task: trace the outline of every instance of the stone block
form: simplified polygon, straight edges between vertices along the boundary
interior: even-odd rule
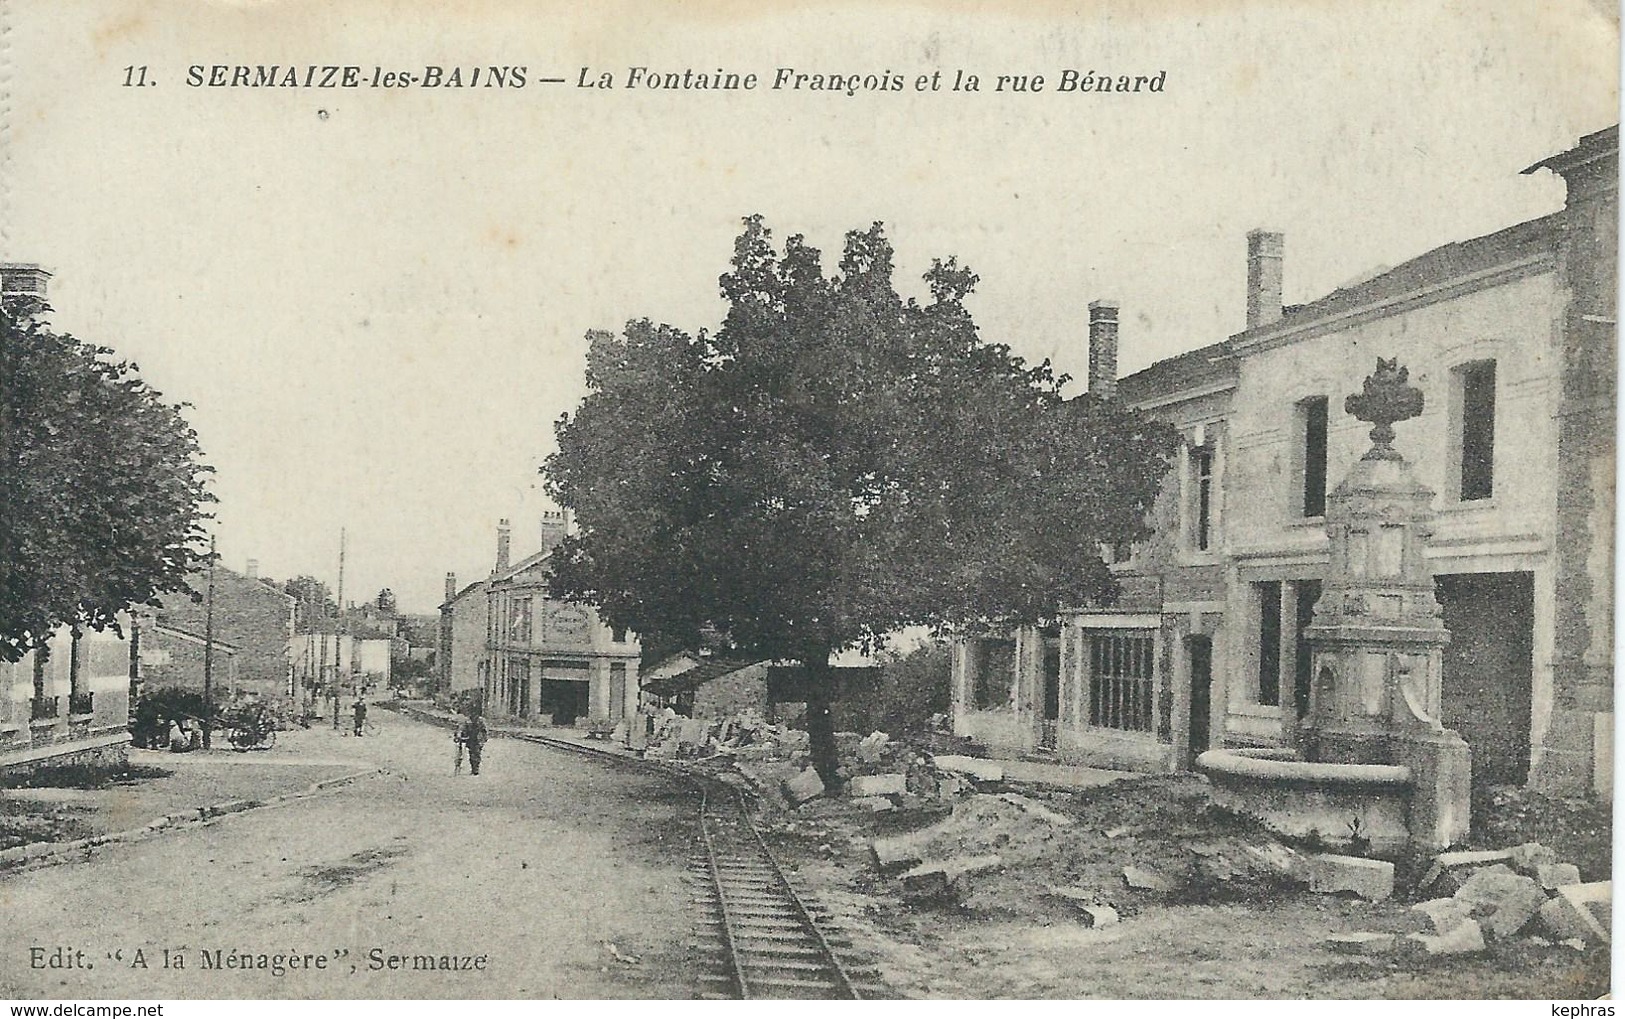
[[[913,902],[919,902],[944,899],[950,896],[951,880],[943,863],[921,864],[899,876],[904,899]]]
[[[825,786],[815,769],[808,767],[783,783],[784,794],[792,805],[797,805],[822,795],[825,791]]]
[[[1452,898],[1438,898],[1415,904],[1411,907],[1412,911],[1426,917],[1433,934],[1443,934],[1455,929],[1471,918],[1469,906]]]
[[[1058,827],[1070,826],[1073,822],[1072,818],[1066,816],[1028,797],[1013,793],[1007,793],[999,796],[1000,800],[1017,807],[1026,813],[1030,814]]]
[[[925,901],[951,897],[965,878],[993,871],[1002,866],[1002,858],[996,855],[987,855],[925,862],[901,875],[900,881],[905,899],[912,901]]]
[[[965,784],[959,777],[950,775],[940,779],[937,784],[936,794],[939,799],[954,799],[965,789]]]
[[[1468,920],[1447,933],[1439,935],[1413,934],[1406,939],[1407,946],[1428,956],[1449,956],[1471,954],[1484,951],[1486,946],[1480,926],[1476,921]]]
[[[888,798],[881,796],[872,796],[868,797],[861,797],[853,800],[853,805],[874,814],[888,813],[896,809],[895,804]]]
[[[1467,875],[1475,868],[1506,862],[1510,857],[1507,850],[1491,851],[1463,851],[1443,853],[1438,855],[1419,883],[1419,887],[1425,890],[1430,889],[1443,878],[1452,875],[1456,879],[1436,891],[1441,894],[1453,895]]]
[[[1557,939],[1579,938],[1610,942],[1611,881],[1563,886],[1539,908],[1540,925]]]
[[[871,852],[878,869],[883,872],[904,870],[920,865],[923,860],[923,853],[913,840],[900,837],[874,839],[870,844]]]
[[[1485,932],[1498,939],[1511,937],[1523,929],[1546,901],[1546,895],[1533,879],[1522,875],[1500,872],[1492,868],[1485,868],[1474,873],[1454,896],[1454,901],[1467,907],[1471,917],[1481,922]]]
[[[1333,854],[1320,854],[1308,859],[1309,890],[1321,893],[1351,892],[1368,901],[1384,901],[1392,895],[1394,886],[1394,867],[1391,862]]]
[[[876,764],[882,760],[890,737],[885,732],[875,731],[860,741],[856,748],[856,756],[859,761],[866,764]]]
[[[1270,842],[1259,845],[1245,845],[1244,850],[1248,857],[1262,869],[1268,872],[1287,879],[1300,882],[1305,881],[1307,868],[1304,861],[1298,854],[1288,847],[1276,842]]]
[[[1131,865],[1123,868],[1123,874],[1126,884],[1132,889],[1165,893],[1176,890],[1177,885],[1166,876],[1154,870]]]
[[[1508,863],[1517,873],[1535,878],[1539,866],[1558,862],[1556,851],[1537,842],[1530,842],[1508,849]]]
[[[906,791],[906,775],[898,773],[877,775],[862,775],[853,777],[848,783],[848,795],[858,798],[894,795],[903,795]]]
[[[1541,864],[1536,870],[1535,878],[1544,890],[1551,892],[1563,886],[1581,883],[1577,865],[1566,863]]]
[[[1394,951],[1397,944],[1397,935],[1391,933],[1369,932],[1355,932],[1330,935],[1324,943],[1328,949],[1339,954],[1362,955],[1383,955]]]
[[[966,775],[978,781],[991,782],[1003,781],[1003,768],[1000,763],[984,759],[957,755],[942,755],[934,758],[934,762],[937,768],[954,773]]]

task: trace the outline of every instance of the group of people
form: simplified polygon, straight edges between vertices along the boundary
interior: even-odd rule
[[[175,753],[186,752],[198,749],[202,746],[202,729],[198,721],[193,718],[171,718],[168,735],[168,749]]]

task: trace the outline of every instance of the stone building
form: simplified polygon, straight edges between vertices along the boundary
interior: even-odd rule
[[[1397,443],[1436,498],[1428,553],[1450,637],[1443,664],[1442,718],[1472,748],[1474,781],[1604,794],[1611,788],[1613,499],[1617,178],[1617,127],[1526,170],[1562,174],[1569,188],[1562,211],[1441,248],[1301,306],[1282,306],[1285,238],[1258,230],[1248,237],[1247,328],[1222,342],[1160,363],[1116,383],[1117,398],[1177,426],[1186,441],[1153,515],[1157,536],[1116,565],[1125,595],[1110,611],[1064,609],[1051,627],[958,646],[952,696],[956,729],[999,751],[1159,770],[1185,766],[1203,746],[1294,746],[1309,697],[1308,629],[1327,569],[1326,496],[1364,451],[1365,427],[1341,410],[1379,357],[1400,356],[1427,400],[1422,415],[1399,426]],[[1091,305],[1091,340],[1106,356],[1091,356],[1091,390],[1102,392],[1116,358],[1115,308]]]
[[[0,771],[50,764],[121,761],[131,738],[128,729],[131,684],[136,668],[133,656],[137,635],[128,617],[121,617],[121,632],[86,630],[76,635],[67,627],[57,630],[43,651],[34,650],[15,663],[0,663]]]
[[[232,684],[236,694],[252,693],[264,699],[288,701],[295,695],[290,643],[294,635],[297,600],[272,581],[258,576],[257,563],[251,559],[243,573],[218,565],[213,569],[212,637],[233,648],[236,674]],[[153,615],[160,628],[201,639],[211,628],[206,594],[211,583],[207,571],[188,575],[187,584],[198,595],[197,599],[186,593],[164,594]],[[163,675],[163,682],[201,689],[202,665],[182,670],[178,664],[189,659],[191,646],[178,637],[165,638],[161,631],[156,637],[175,662]]]
[[[543,516],[540,550],[517,562],[511,560],[511,529],[507,519],[499,523],[496,560],[490,576],[457,592],[454,575],[446,576],[447,599],[442,606],[441,678],[449,693],[472,689],[483,690],[486,713],[496,718],[548,720],[558,725],[573,725],[597,718],[615,722],[637,710],[641,647],[635,634],[608,626],[592,607],[553,599],[548,594],[548,559],[568,528],[564,513],[551,511]]]
[[[1118,306],[1099,300],[1089,304],[1090,393],[1113,397],[1175,427],[1183,440],[1152,511],[1153,538],[1132,548],[1102,549],[1122,592],[1111,606],[1064,607],[1048,625],[961,643],[955,647],[951,704],[955,731],[1005,753],[1053,755],[1061,759],[1160,771],[1185,766],[1209,746],[1223,714],[1211,694],[1226,651],[1222,626],[1227,581],[1222,556],[1226,518],[1222,487],[1228,460],[1228,414],[1237,376],[1225,343],[1173,357],[1119,381],[1114,377],[1118,336]]]

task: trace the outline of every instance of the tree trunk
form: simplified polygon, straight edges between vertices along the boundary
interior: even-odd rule
[[[834,692],[832,688],[834,677],[829,665],[829,654],[827,650],[806,657],[804,661],[808,688],[807,721],[813,765],[828,791],[834,792],[841,784],[837,771],[839,764],[831,706]]]

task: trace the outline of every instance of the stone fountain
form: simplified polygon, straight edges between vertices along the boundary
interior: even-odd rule
[[[1308,634],[1314,680],[1297,750],[1215,750],[1202,755],[1196,765],[1209,776],[1218,804],[1252,815],[1285,835],[1316,835],[1331,843],[1393,853],[1407,848],[1443,849],[1466,835],[1469,823],[1470,749],[1459,735],[1440,724],[1442,649],[1448,642],[1425,553],[1431,529],[1433,492],[1417,481],[1409,463],[1393,448],[1394,423],[1420,415],[1424,398],[1395,360],[1380,360],[1360,393],[1347,397],[1346,412],[1372,425],[1372,446],[1328,499],[1329,566]]]

